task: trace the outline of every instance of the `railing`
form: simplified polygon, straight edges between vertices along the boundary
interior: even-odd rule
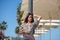
[[[50,28],[55,28],[59,26],[60,24],[60,20],[40,20],[39,26],[37,27],[35,31],[35,35],[33,36],[38,36],[39,35],[47,32],[47,30],[48,32]]]

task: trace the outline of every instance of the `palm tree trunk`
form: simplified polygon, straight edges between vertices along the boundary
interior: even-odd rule
[[[0,40],[4,40],[3,30],[1,28],[0,31],[1,33]]]

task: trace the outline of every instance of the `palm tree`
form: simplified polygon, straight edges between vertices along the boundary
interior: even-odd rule
[[[17,9],[17,21],[18,25],[15,30],[15,33],[18,34],[20,25],[22,24],[23,19],[22,18],[24,11],[19,10],[21,9],[21,3],[20,3]]]
[[[15,30],[15,33],[18,34],[18,36],[18,40],[19,40],[19,35],[18,32],[19,34],[19,26],[17,26]]]
[[[6,31],[7,25],[5,24],[8,24],[4,21],[0,23],[0,38],[3,37],[4,36],[3,32],[4,32],[5,29]],[[2,38],[2,39],[3,39],[4,38]]]
[[[21,9],[21,3],[20,3],[17,9],[17,20],[18,26],[16,26],[15,31],[16,34],[18,34],[18,40],[19,40],[19,28],[22,26],[20,26],[22,23],[23,19],[22,18],[24,11],[19,10]]]
[[[6,30],[7,26],[6,24],[8,24],[4,21],[0,23],[0,29],[4,30],[2,31]]]
[[[24,12],[24,11],[17,10],[17,19],[18,25],[21,25],[23,23],[20,21],[24,20],[22,18],[22,16]]]
[[[21,22],[22,20],[22,16],[24,12],[24,11],[19,10],[21,9],[21,4],[23,3],[19,3],[19,5],[17,9],[17,22],[19,26],[23,23]]]
[[[15,34],[16,32],[18,35],[19,30],[19,26],[17,26],[15,30]]]

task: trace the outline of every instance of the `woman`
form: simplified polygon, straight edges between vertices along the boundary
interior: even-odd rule
[[[20,32],[18,33],[23,34],[23,40],[35,40],[33,35],[35,31],[35,29],[39,23],[39,21],[41,18],[41,16],[39,16],[37,21],[35,22],[34,23],[33,14],[29,13],[28,14],[24,22],[25,23],[22,23],[21,27],[23,28],[20,28]]]

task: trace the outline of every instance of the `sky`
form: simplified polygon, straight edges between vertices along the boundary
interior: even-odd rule
[[[15,31],[16,26],[18,25],[16,19],[16,14],[17,8],[19,4],[21,1],[22,0],[0,0],[0,22],[4,20],[5,21],[6,21],[8,26],[7,27],[7,28],[4,33],[5,33],[6,36],[13,36],[14,34],[14,38],[16,36]]]
[[[16,34],[15,31],[16,26],[18,26],[16,19],[16,14],[17,8],[19,4],[21,1],[22,0],[0,0],[0,22],[5,21],[6,21],[8,26],[7,27],[7,28],[4,32],[6,36],[15,37],[18,35]],[[60,40],[59,36],[60,38],[60,33],[59,29],[60,31],[60,26],[56,27],[58,28],[53,28],[47,32],[47,33],[40,35],[34,39],[39,40],[50,40],[50,32],[51,30],[51,40]]]

